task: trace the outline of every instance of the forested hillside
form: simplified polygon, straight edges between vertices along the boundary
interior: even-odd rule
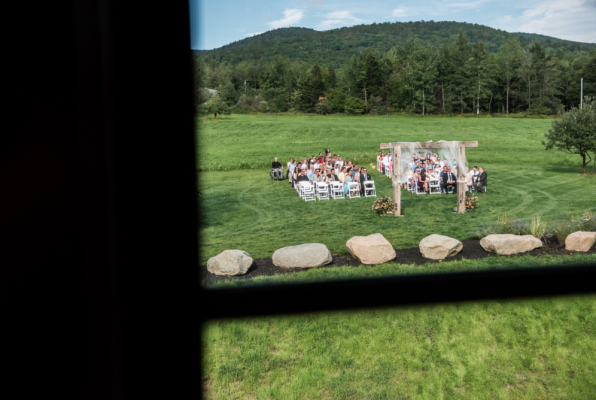
[[[521,36],[478,25],[449,22],[413,22],[350,27],[324,32],[310,32],[248,46],[242,41],[235,43],[236,48],[206,52],[196,56],[196,93],[198,106],[206,102],[210,96],[201,88],[218,88],[220,95],[209,100],[209,109],[231,107],[237,112],[252,110],[264,112],[282,112],[290,110],[321,113],[376,114],[399,111],[427,114],[522,112],[534,114],[552,114],[580,103],[580,78],[584,77],[584,95],[596,96],[596,50],[574,44]]]
[[[515,34],[525,37],[532,38],[541,39],[546,41],[548,40],[556,42],[561,42],[573,45],[578,45],[583,47],[592,48],[596,48],[596,43],[588,43],[571,41],[557,38],[538,34],[530,33],[516,32]]]
[[[495,53],[508,38],[513,36],[518,37],[522,47],[527,48],[537,39],[548,51],[561,49],[567,52],[575,52],[588,49],[581,44],[528,37],[476,24],[449,22],[403,22],[366,25],[361,25],[320,32],[305,28],[282,28],[236,42],[217,49],[203,52],[201,56],[221,62],[230,62],[234,64],[244,61],[257,61],[262,58],[269,58],[275,55],[282,55],[292,60],[325,63],[337,68],[344,64],[351,55],[359,52],[368,47],[375,49],[382,53],[388,51],[393,47],[404,43],[410,39],[417,39],[423,44],[428,44],[438,48],[456,39],[460,30],[464,33],[472,44],[482,41],[488,53]]]
[[[237,41],[231,43],[214,50],[209,51],[227,51],[235,49],[239,49],[253,46],[268,42],[275,41],[282,39],[291,38],[309,33],[316,32],[314,29],[298,27],[290,27],[286,28],[280,28],[272,30]]]

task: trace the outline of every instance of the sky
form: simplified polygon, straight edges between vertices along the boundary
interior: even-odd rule
[[[374,0],[358,1],[342,0],[190,0],[191,26],[191,48],[196,49],[212,49],[273,29],[284,27],[306,27],[321,31],[362,24],[417,21],[450,21],[475,23],[511,32],[537,33],[558,38],[583,42],[596,43],[596,0],[503,0],[499,1],[477,0],[406,0],[402,1]]]

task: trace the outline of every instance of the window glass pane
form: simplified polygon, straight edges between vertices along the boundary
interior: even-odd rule
[[[305,8],[266,3],[266,11],[252,3],[191,1],[196,109],[200,127],[197,143],[197,162],[202,220],[200,261],[203,283],[212,287],[220,282],[238,284],[253,279],[271,283],[499,268],[548,266],[557,264],[594,263],[596,250],[596,175],[590,175],[589,161],[596,157],[593,148],[579,155],[546,148],[561,127],[557,112],[588,113],[595,106],[587,100],[582,111],[572,108],[580,102],[579,87],[569,92],[551,88],[578,84],[595,57],[586,46],[509,34],[479,24],[429,21],[357,24],[324,17],[317,1]],[[592,80],[587,83],[586,94],[596,94]],[[557,65],[576,65],[564,72]]]

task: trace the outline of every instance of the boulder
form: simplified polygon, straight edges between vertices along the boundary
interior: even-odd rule
[[[565,246],[566,250],[587,252],[593,246],[596,241],[596,232],[587,232],[579,231],[568,235],[565,241]]]
[[[282,268],[313,268],[322,266],[332,262],[332,257],[330,252],[325,244],[313,243],[312,243],[286,247],[276,250],[273,254],[272,259],[273,264]]]
[[[442,235],[433,234],[421,240],[419,247],[422,257],[437,260],[442,260],[448,257],[454,256],[462,250],[463,244],[458,240]]]
[[[540,247],[543,245],[541,241],[531,235],[496,234],[492,234],[480,239],[480,245],[487,251],[494,252],[500,255],[512,255],[527,252]]]
[[[226,250],[218,255],[209,259],[207,263],[207,267],[208,271],[214,274],[231,276],[236,275],[245,274],[253,263],[253,260],[248,253],[241,250]]]
[[[346,245],[351,255],[359,259],[361,263],[374,265],[384,263],[392,260],[396,257],[396,253],[391,244],[379,233],[378,233],[367,236],[356,236],[349,239]]]

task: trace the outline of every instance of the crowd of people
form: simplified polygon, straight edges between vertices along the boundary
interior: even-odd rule
[[[354,182],[358,183],[359,191],[363,195],[364,187],[363,182],[372,180],[365,166],[360,167],[350,160],[345,160],[338,154],[332,154],[328,148],[317,156],[313,155],[309,158],[303,157],[299,160],[292,158],[287,163],[284,176],[284,169],[277,157],[272,164],[271,179],[283,180],[287,179],[288,183],[300,191],[300,182],[309,182],[313,184],[320,182],[330,183],[335,181],[343,184],[344,193],[348,195],[348,183]],[[434,152],[414,153],[411,159],[403,161],[407,163],[406,172],[406,181],[419,192],[424,192],[429,196],[431,181],[438,181],[441,193],[457,193],[457,183],[458,165],[456,160],[443,160]],[[474,166],[472,170],[468,170],[465,182],[469,191],[485,192],[487,184],[487,174],[482,167]],[[390,151],[385,154],[381,150],[377,157],[377,164],[380,172],[391,176],[393,169],[393,161]]]
[[[312,184],[319,182],[324,182],[328,184],[332,182],[340,182],[343,186],[344,194],[348,194],[348,184],[352,182],[358,183],[360,193],[364,195],[364,187],[363,182],[372,180],[366,167],[361,167],[357,165],[352,161],[343,159],[339,154],[332,154],[328,148],[323,152],[319,153],[318,158],[313,155],[309,158],[303,157],[299,160],[292,158],[287,162],[285,176],[291,186],[300,190],[300,182],[309,182]],[[283,168],[276,157],[272,165],[271,177],[275,177],[279,180],[283,180]]]
[[[442,160],[435,152],[423,152],[419,154],[415,152],[411,159],[403,161],[407,162],[406,173],[406,181],[419,192],[425,192],[428,196],[430,193],[430,181],[438,181],[441,193],[457,193],[457,183],[458,165],[456,160],[451,161],[447,160]],[[466,183],[469,191],[485,192],[487,184],[487,175],[483,168],[474,166],[472,170],[468,170],[466,177]],[[382,172],[386,174],[391,175],[393,171],[393,162],[390,151],[385,154],[381,151],[377,157],[377,164]]]

